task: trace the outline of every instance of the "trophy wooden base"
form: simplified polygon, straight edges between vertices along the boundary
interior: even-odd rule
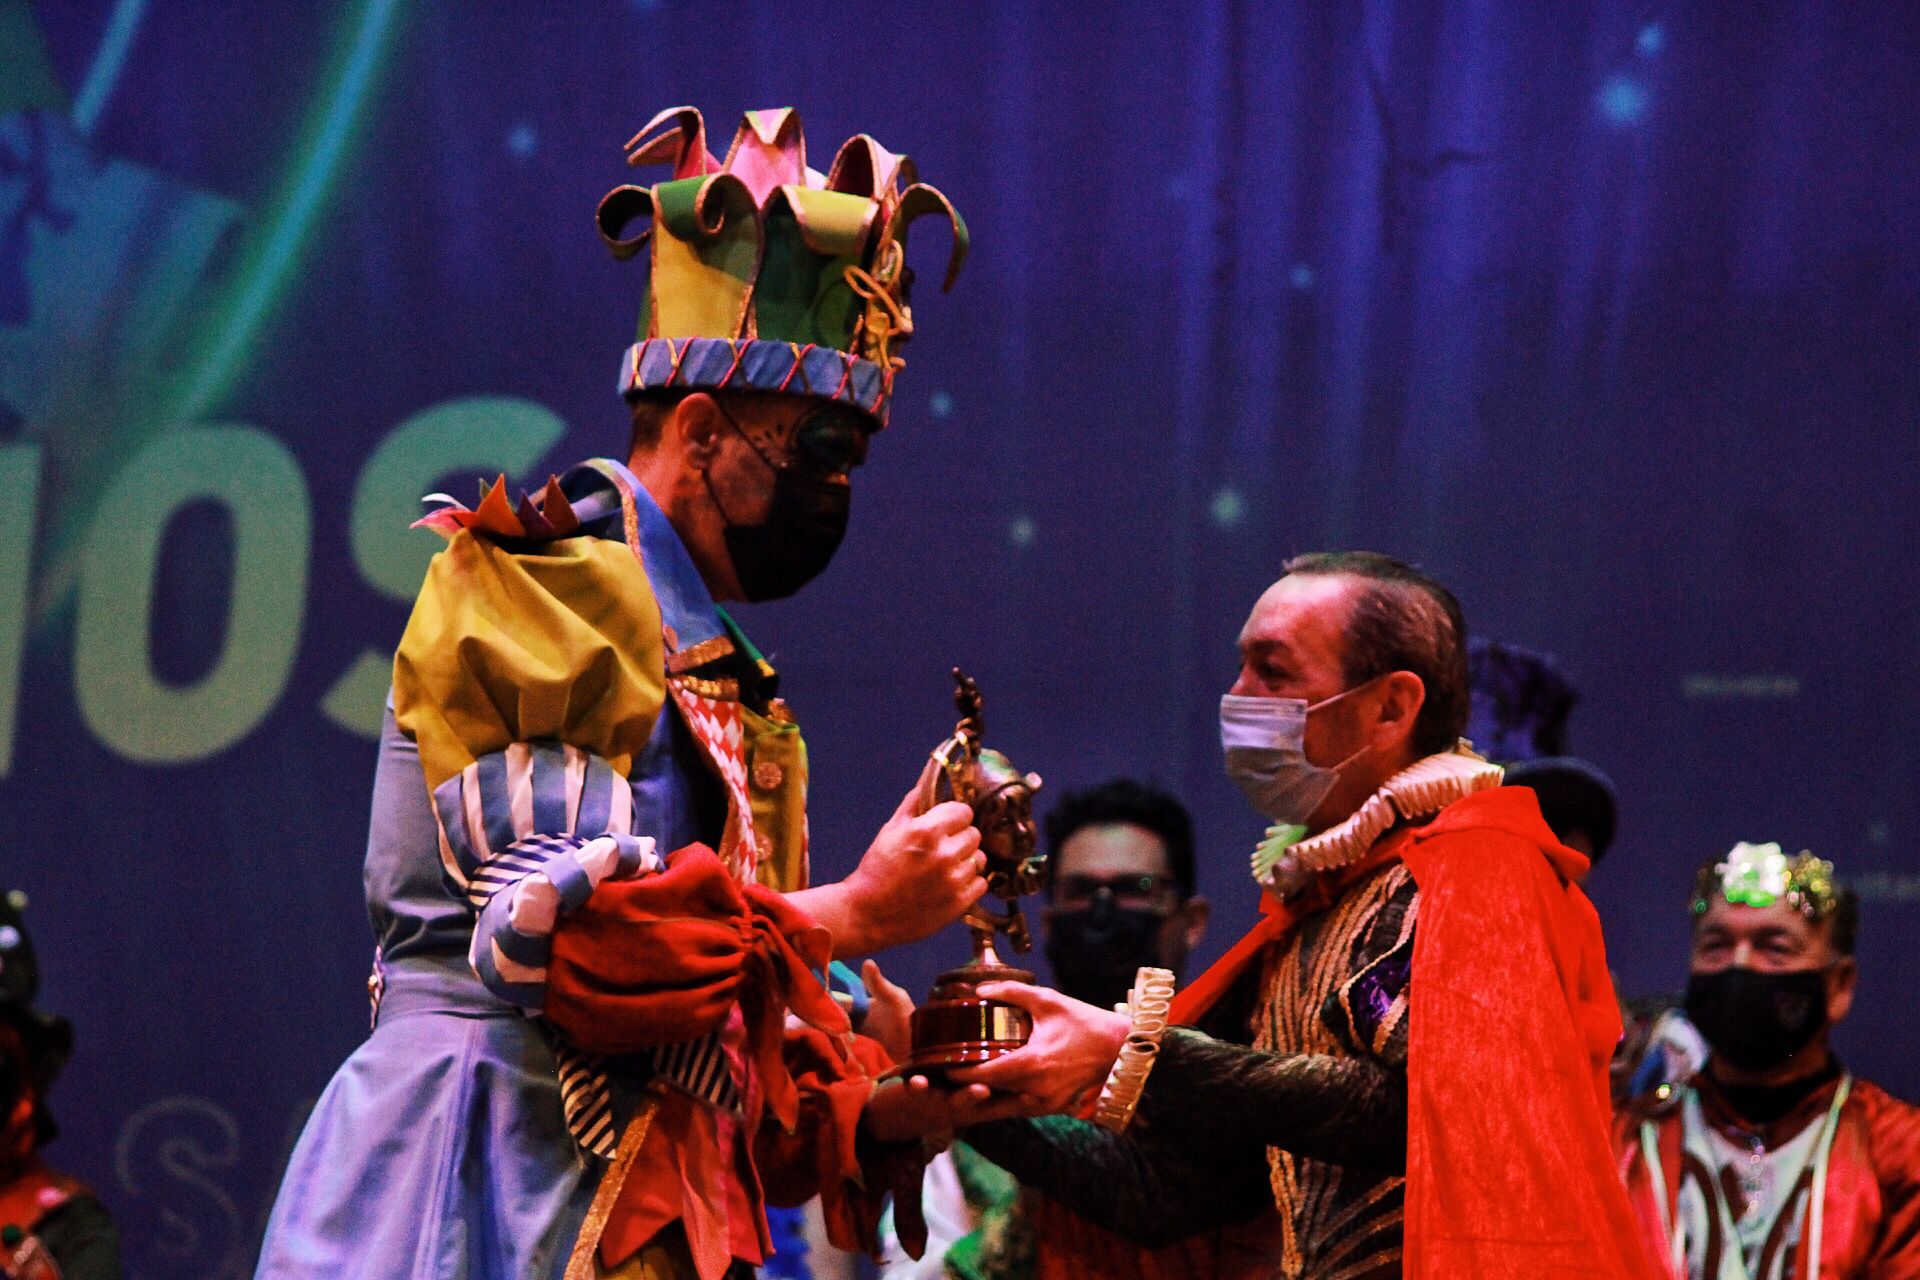
[[[941,973],[927,1002],[913,1012],[911,1023],[913,1053],[902,1073],[923,1075],[936,1085],[946,1085],[948,1069],[987,1062],[1018,1049],[1027,1042],[1032,1030],[1032,1019],[1025,1010],[979,996],[978,985],[995,981],[1033,982],[1033,972],[995,963],[973,963]]]

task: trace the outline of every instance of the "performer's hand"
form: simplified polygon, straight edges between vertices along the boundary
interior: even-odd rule
[[[915,785],[877,836],[852,874],[843,881],[788,893],[787,898],[832,933],[834,955],[841,960],[924,938],[964,914],[985,892],[984,861],[969,805],[957,802],[941,803],[921,812],[920,786]]]
[[[869,959],[862,965],[861,978],[868,991],[869,1001],[866,1017],[861,1029],[863,1034],[879,1042],[896,1062],[905,1061],[911,1054],[911,1016],[915,1007],[912,998],[904,989],[887,979],[873,960]]]
[[[985,859],[969,805],[952,800],[921,811],[918,786],[905,796],[847,881],[873,940],[865,950],[877,950],[926,937],[964,914],[985,893]]]
[[[925,1076],[916,1075],[903,1079],[890,1079],[878,1085],[870,1097],[862,1121],[871,1137],[888,1143],[923,1138],[945,1139],[958,1129],[990,1120],[1026,1114],[1019,1102],[994,1095],[985,1085],[976,1084],[950,1090],[934,1088]]]
[[[991,1062],[952,1071],[955,1082],[988,1085],[998,1097],[1015,1099],[1032,1115],[1075,1111],[1089,1091],[1097,1091],[1104,1083],[1131,1027],[1128,1016],[1093,1006],[1049,989],[1020,982],[993,982],[980,985],[979,995],[1026,1010],[1034,1019],[1033,1033],[1025,1046]]]

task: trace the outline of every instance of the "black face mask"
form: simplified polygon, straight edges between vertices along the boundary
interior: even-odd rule
[[[1807,1046],[1826,1024],[1826,990],[1823,970],[1768,973],[1736,967],[1716,972],[1691,974],[1685,997],[1685,1013],[1715,1052],[1742,1071],[1758,1071],[1777,1066]]]
[[[1106,1009],[1128,998],[1139,966],[1161,964],[1157,946],[1159,930],[1168,917],[1155,911],[1115,906],[1110,894],[1102,893],[1088,909],[1050,912],[1046,953],[1059,989],[1066,995]]]
[[[774,475],[774,486],[767,518],[757,525],[734,524],[714,492],[710,473],[702,473],[710,496],[725,523],[723,540],[746,600],[752,603],[789,597],[824,570],[844,537],[850,513],[850,484],[845,480],[817,475],[799,465],[776,466],[757,445],[723,410],[723,416]]]

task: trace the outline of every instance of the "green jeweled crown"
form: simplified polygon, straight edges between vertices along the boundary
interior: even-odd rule
[[[1766,907],[1782,902],[1811,921],[1821,921],[1831,914],[1837,905],[1832,863],[1804,850],[1789,858],[1778,843],[1755,844],[1741,841],[1722,861],[1701,869],[1696,878],[1690,912],[1696,917],[1704,914],[1716,895],[1731,904]]]

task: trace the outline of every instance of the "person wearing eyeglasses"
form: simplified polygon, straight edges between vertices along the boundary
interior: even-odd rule
[[[1167,791],[1126,778],[1119,778],[1063,796],[1044,823],[1051,854],[1047,863],[1047,908],[1043,917],[1045,950],[1056,990],[1087,1003],[1108,1008],[1126,999],[1138,968],[1146,964],[1182,974],[1187,956],[1200,944],[1209,919],[1210,903],[1197,893],[1192,821],[1184,806]]]

